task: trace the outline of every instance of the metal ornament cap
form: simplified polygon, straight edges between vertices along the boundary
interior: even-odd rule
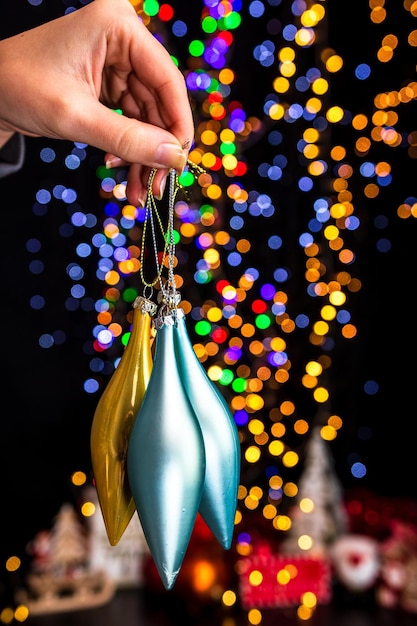
[[[188,336],[184,315],[178,314],[177,325],[173,328],[176,357],[184,387],[199,422],[203,435],[206,458],[206,471],[202,498],[199,511],[204,520],[219,542],[225,549],[229,549],[232,541],[240,475],[240,443],[236,423],[226,402],[198,359]]]
[[[109,542],[114,546],[119,542],[135,511],[135,505],[129,485],[126,462],[128,441],[133,423],[143,399],[152,370],[151,337],[151,315],[154,310],[150,301],[145,301],[134,309],[131,335],[117,367],[99,400],[93,419],[90,440],[92,465],[98,498]]]
[[[129,479],[138,514],[147,543],[165,589],[172,589],[179,572],[190,539],[202,496],[206,463],[203,437],[198,421],[184,388],[177,365],[174,344],[175,319],[171,316],[166,316],[158,327],[152,374],[140,409],[133,426],[128,447],[127,463]]]

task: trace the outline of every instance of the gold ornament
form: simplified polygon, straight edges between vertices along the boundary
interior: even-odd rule
[[[96,408],[91,429],[91,447],[92,465],[98,498],[110,544],[114,546],[118,543],[129,523],[136,509],[129,485],[127,471],[127,449],[133,423],[143,400],[153,366],[151,350],[151,318],[157,306],[151,301],[143,297],[138,297],[134,303],[132,330],[128,344],[114,373],[103,393]]]

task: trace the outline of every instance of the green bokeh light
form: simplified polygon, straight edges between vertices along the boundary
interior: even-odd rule
[[[189,47],[189,51],[192,56],[197,57],[202,56],[203,52],[204,54],[205,47],[203,42],[199,40],[194,40],[190,42]]]
[[[181,186],[187,187],[192,186],[195,180],[194,175],[189,171],[185,171],[178,177],[178,181]]]
[[[230,154],[235,154],[236,152],[236,146],[234,143],[230,142],[225,142],[220,144],[220,151],[223,155]]]
[[[219,23],[219,28],[222,30],[230,30],[235,29],[239,27],[241,23],[241,17],[239,13],[232,11],[227,16],[220,18]]]
[[[167,231],[166,236],[165,234],[165,239],[168,244],[172,242],[171,241],[175,244],[178,244],[180,240],[180,233],[176,230],[174,229],[171,231]],[[171,233],[172,232],[172,241],[171,238]]]
[[[124,347],[126,347],[129,341],[131,334],[131,332],[126,332],[122,335],[121,340],[121,342]]]
[[[247,382],[245,379],[239,377],[234,380],[232,384],[232,389],[237,393],[241,393],[245,391],[246,390]]]
[[[145,0],[143,5],[143,9],[146,14],[151,17],[153,17],[157,15],[159,11],[159,3],[155,0]]]
[[[222,385],[228,385],[232,382],[234,377],[233,372],[229,369],[224,369],[221,376],[218,382]]]
[[[269,316],[266,314],[261,314],[256,316],[255,321],[255,325],[260,329],[265,329],[269,328],[271,324],[271,320]]]
[[[217,27],[217,21],[211,16],[208,16],[204,17],[201,24],[202,30],[206,33],[210,34],[216,31]]]
[[[201,320],[197,322],[195,326],[195,333],[201,336],[205,336],[208,335],[211,331],[211,325],[208,321],[204,320]]]
[[[127,302],[133,302],[136,298],[138,294],[136,289],[132,287],[128,287],[130,288],[125,289],[122,296],[124,301]]]

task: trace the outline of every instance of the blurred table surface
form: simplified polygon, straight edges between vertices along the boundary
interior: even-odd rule
[[[152,597],[141,590],[129,589],[118,591],[110,602],[98,608],[55,614],[30,616],[25,623],[29,626],[235,626],[248,626],[248,611],[238,610],[233,613],[219,607],[196,607],[192,609],[184,598],[180,599],[167,593]],[[417,614],[396,610],[390,610],[372,606],[361,606],[359,602],[338,606],[331,604],[318,607],[311,619],[304,623],[310,626],[417,626]],[[298,626],[302,622],[297,618],[295,606],[287,609],[266,609],[262,611],[261,626]]]

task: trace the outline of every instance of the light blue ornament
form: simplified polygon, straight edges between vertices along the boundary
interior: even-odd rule
[[[183,374],[178,369],[174,344],[174,318],[169,315],[159,319],[153,368],[146,392],[132,429],[128,446],[127,463],[129,483],[146,540],[161,579],[166,589],[172,589],[179,572],[191,535],[202,497],[205,475],[206,462],[203,436],[197,419],[181,379]]]
[[[195,353],[187,332],[184,314],[180,309],[176,312],[177,322],[173,330],[176,357],[183,384],[198,420],[203,434],[206,458],[206,472],[202,498],[199,511],[204,520],[224,549],[230,549],[233,535],[238,489],[240,477],[240,444],[236,424],[225,400],[207,374]]]

